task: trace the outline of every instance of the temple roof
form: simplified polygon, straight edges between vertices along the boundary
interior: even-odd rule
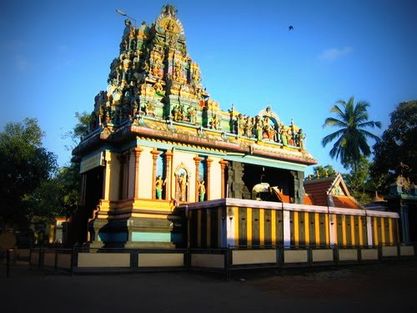
[[[327,177],[323,178],[307,180],[304,183],[305,195],[304,200],[304,204],[309,204],[323,206],[330,206],[335,207],[357,209],[361,209],[362,207],[350,193],[345,183],[341,174],[337,174],[336,176]]]
[[[177,10],[171,5],[164,5],[156,21],[148,26],[145,22],[137,28],[127,19],[120,46],[120,54],[113,61],[110,67],[107,90],[99,92],[95,99],[94,110],[91,115],[90,132],[74,151],[74,155],[81,155],[101,142],[116,143],[126,138],[132,138],[139,135],[147,137],[205,146],[217,145],[219,149],[292,162],[307,165],[317,163],[304,147],[305,135],[301,128],[292,121],[286,126],[268,105],[255,116],[249,116],[239,112],[234,106],[227,110],[222,110],[218,102],[212,99],[202,84],[200,68],[187,52],[184,28],[177,16]]]

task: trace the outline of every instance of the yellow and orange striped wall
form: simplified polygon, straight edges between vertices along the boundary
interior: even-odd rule
[[[188,219],[189,239],[189,247],[194,248],[223,248],[227,247],[240,248],[264,248],[280,246],[287,247],[328,247],[336,245],[340,247],[366,247],[397,245],[398,241],[398,214],[393,212],[377,211],[282,203],[227,198],[186,205]]]

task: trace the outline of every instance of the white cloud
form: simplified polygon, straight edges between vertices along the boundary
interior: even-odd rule
[[[320,60],[332,62],[345,56],[349,54],[353,51],[353,48],[349,46],[345,46],[347,47],[339,48],[332,48],[324,50],[320,53],[318,57]]]

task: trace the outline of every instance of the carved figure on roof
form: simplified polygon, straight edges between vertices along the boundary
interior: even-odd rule
[[[191,68],[191,75],[192,79],[195,83],[199,83],[201,79],[200,75],[200,71],[198,65],[196,63],[192,63]]]
[[[177,10],[176,10],[174,6],[167,4],[168,5],[164,5],[162,10],[162,14],[167,15],[165,16],[170,16],[175,17],[176,15]]]
[[[195,124],[196,122],[196,109],[195,111],[194,107],[190,106],[187,111],[187,118],[189,122]]]
[[[272,125],[271,125],[269,117],[265,116],[263,120],[263,126],[264,136],[262,137],[265,137],[272,141],[276,141],[277,140],[276,135],[276,131]]]
[[[296,136],[296,145],[302,149],[304,149],[304,145],[305,135],[302,130],[301,128],[300,128],[297,133]]]
[[[237,132],[238,136],[240,136],[244,135],[245,129],[245,123],[246,121],[244,115],[240,114],[239,113],[237,120]]]
[[[144,111],[145,115],[149,116],[153,116],[154,117],[155,115],[155,111],[154,113],[155,107],[155,106],[151,101],[147,101],[146,106],[145,104]]]
[[[281,141],[284,146],[287,146],[289,142],[289,136],[287,128],[283,125],[280,128],[280,135]]]
[[[163,89],[163,87],[160,79],[158,79],[155,83],[153,87],[154,87],[155,91],[158,95],[162,95],[164,94]]]
[[[180,82],[184,81],[184,75],[183,68],[181,63],[177,61],[174,66],[174,79]]]
[[[172,111],[172,116],[174,121],[179,122],[184,120],[184,110],[183,105],[179,104],[174,107]]]
[[[219,126],[219,122],[217,114],[212,114],[210,122],[210,126],[212,129],[216,129],[217,130]]]
[[[263,127],[264,129],[263,121],[259,115],[255,117],[255,124],[254,129],[255,127],[256,138],[258,141],[262,140],[263,136]]]
[[[254,129],[255,119],[252,117],[246,116],[245,120],[244,131],[245,135],[248,137],[252,137],[254,133]]]

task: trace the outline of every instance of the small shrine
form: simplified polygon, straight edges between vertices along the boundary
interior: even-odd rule
[[[402,242],[408,243],[417,241],[417,187],[414,182],[410,180],[410,172],[412,169],[407,165],[401,162],[396,171],[397,176],[395,182],[391,184],[389,194],[386,198],[388,201],[388,207],[390,211],[397,212],[400,216],[400,236]]]
[[[107,89],[99,92],[95,98],[89,132],[72,153],[81,162],[82,186],[82,209],[73,216],[69,229],[73,242],[90,242],[93,246],[156,247],[186,246],[186,221],[182,208],[184,204],[227,198],[262,200],[255,186],[262,183],[275,188],[290,202],[302,204],[304,197],[303,181],[305,167],[317,163],[305,147],[305,133],[293,120],[286,124],[270,106],[263,107],[260,103],[260,112],[254,117],[239,111],[234,105],[224,110],[216,100],[212,99],[204,86],[199,65],[188,55],[184,28],[173,5],[165,5],[155,22],[149,25],[144,22],[138,27],[127,18],[120,45],[120,53],[111,63]],[[278,196],[270,201],[281,201]]]

